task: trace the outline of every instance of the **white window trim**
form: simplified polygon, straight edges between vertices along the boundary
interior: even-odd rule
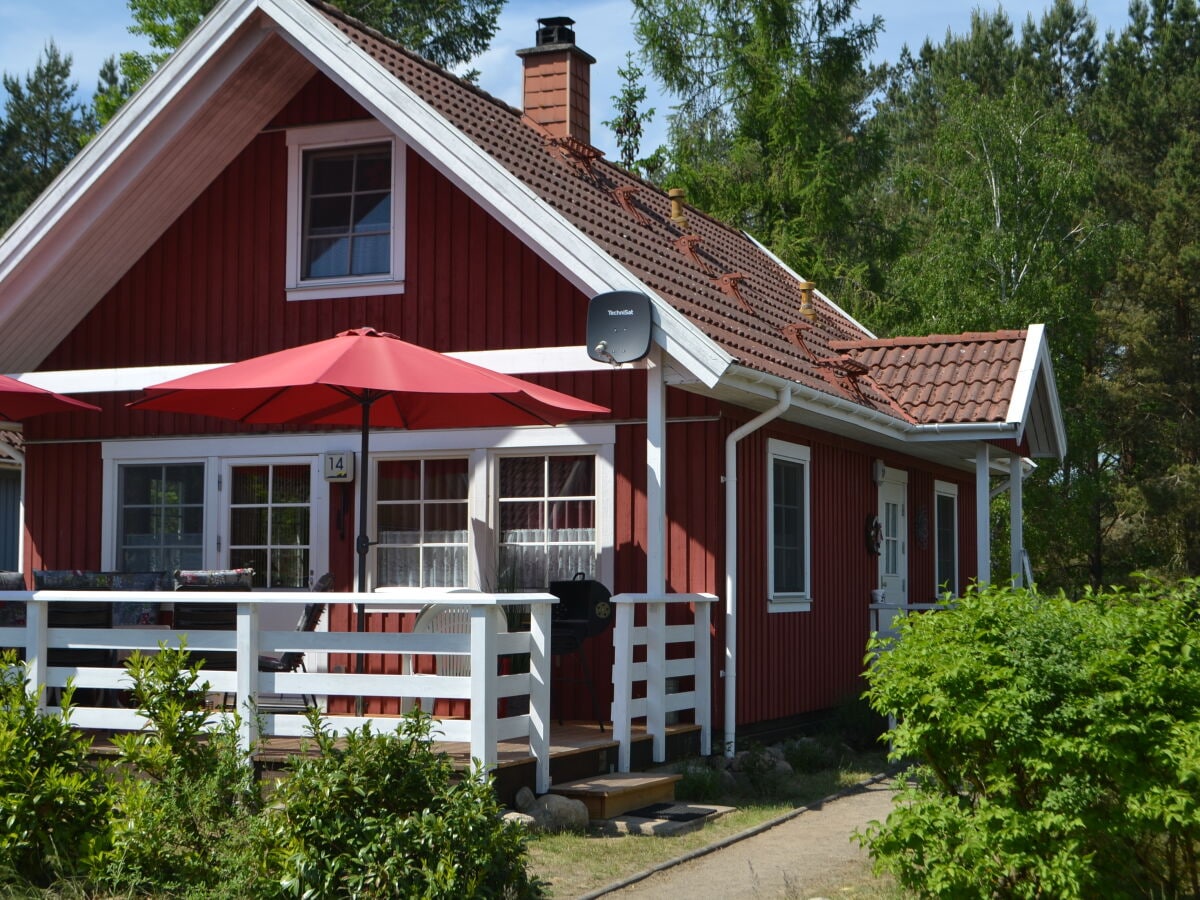
[[[937,500],[939,496],[946,496],[954,499],[955,516],[954,543],[954,560],[955,584],[951,585],[951,594],[957,597],[957,584],[961,570],[961,557],[958,536],[959,516],[958,503],[959,489],[957,484],[943,481],[935,480],[934,485],[935,502],[934,507],[934,577],[936,582],[940,568],[938,533],[939,529],[938,504]],[[940,584],[935,584],[935,593],[940,598],[942,589]]]
[[[379,122],[371,120],[293,128],[287,131],[288,167],[286,262],[285,285],[288,300],[303,300],[395,294],[404,292],[405,250],[406,145]],[[391,252],[391,272],[380,275],[319,279],[301,279],[303,200],[303,156],[306,151],[346,147],[390,141],[392,147]]]
[[[811,451],[808,446],[775,439],[769,439],[766,473],[766,508],[768,612],[810,612],[812,603],[811,536],[812,508],[811,485]],[[805,509],[804,514],[804,586],[801,592],[777,592],[774,583],[774,462],[777,458],[803,464]]]

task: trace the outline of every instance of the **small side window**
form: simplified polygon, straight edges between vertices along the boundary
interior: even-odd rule
[[[811,602],[810,543],[810,453],[808,447],[772,439],[769,443],[768,479],[769,597],[773,609],[808,609]]]
[[[935,577],[939,597],[947,592],[953,595],[958,595],[958,518],[957,511],[958,489],[956,484],[937,481],[935,487]]]

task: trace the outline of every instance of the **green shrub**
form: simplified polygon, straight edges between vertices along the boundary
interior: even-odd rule
[[[154,655],[134,654],[127,664],[137,708],[149,720],[146,730],[114,737],[123,776],[117,783],[110,852],[106,854],[98,880],[119,890],[140,893],[168,893],[180,896],[244,896],[259,867],[251,850],[253,837],[258,828],[259,792],[248,757],[237,745],[236,716],[226,725],[210,726],[204,700],[208,685],[200,679],[200,664],[192,661],[185,647],[163,647]]]
[[[702,759],[687,761],[680,770],[681,780],[676,783],[675,794],[678,799],[684,801],[713,803],[721,799],[725,794],[724,768],[715,768]]]
[[[811,773],[839,767],[843,756],[826,735],[821,737],[800,737],[785,742],[782,746],[784,758],[796,773]]]
[[[923,896],[1071,897],[1195,896],[1200,887],[1196,861],[1200,835],[1200,632],[1195,615],[1199,583],[1187,582],[1172,590],[1148,583],[1138,592],[1089,595],[1078,601],[997,587],[971,591],[950,610],[905,618],[894,643],[873,643],[868,696],[877,712],[897,716],[891,757],[919,761],[897,807],[883,824],[874,823],[863,837],[881,867],[894,872],[903,885]]]
[[[74,878],[87,870],[96,855],[104,850],[110,791],[106,774],[89,763],[90,739],[69,724],[73,686],[68,685],[62,700],[63,715],[50,715],[39,711],[37,697],[29,692],[28,667],[18,662],[14,650],[0,654],[0,879],[44,886],[59,878]]]
[[[318,754],[294,758],[289,776],[279,784],[261,836],[261,853],[282,876],[275,885],[261,884],[255,894],[315,897],[410,897],[440,898],[540,896],[540,886],[526,871],[524,834],[520,827],[504,822],[489,780],[476,771],[457,779],[447,756],[434,752],[430,743],[431,718],[418,710],[403,719],[395,734],[374,733],[368,725],[339,739],[323,729],[318,711],[309,713],[311,735]]]

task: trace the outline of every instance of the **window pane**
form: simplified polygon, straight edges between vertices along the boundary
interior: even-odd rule
[[[355,233],[372,233],[389,230],[391,221],[390,194],[386,193],[373,193],[365,195],[361,195],[355,198],[353,216],[349,217]]]
[[[272,501],[276,503],[308,503],[310,499],[311,485],[309,465],[293,465],[291,466],[275,466],[274,471],[272,490]]]
[[[339,150],[305,153],[305,178],[302,278],[329,278],[387,273],[391,269],[392,210],[391,145],[370,145]]]
[[[378,554],[377,581],[379,585],[383,586],[420,587],[420,550],[416,548],[380,548]]]
[[[309,558],[309,552],[307,548],[286,550],[276,550],[271,555],[271,562],[272,568],[270,582],[271,586],[276,587],[301,589],[308,586]]]
[[[309,153],[306,158],[309,164],[309,176],[310,194],[315,195],[335,193],[344,194],[352,191],[354,168],[354,155],[344,153],[322,154]]]
[[[776,458],[772,466],[773,495],[772,502],[772,517],[773,575],[774,591],[782,593],[800,593],[806,589],[805,557],[806,541],[805,529],[807,512],[804,490],[804,463]]]
[[[385,235],[357,237],[353,240],[351,256],[351,274],[356,275],[383,274],[387,272],[389,267],[390,235]]]
[[[254,572],[252,586],[258,588],[273,586],[268,583],[269,569],[269,552],[265,549],[238,548],[234,553],[231,547],[230,566],[234,568],[252,568]]]
[[[363,148],[359,151],[355,190],[360,191],[384,190],[391,191],[391,148],[385,145],[378,145]]]
[[[378,463],[378,496],[380,500],[419,500],[421,483],[421,462],[414,460],[388,460]]]
[[[203,558],[202,542],[204,465],[200,463],[170,465],[146,464],[121,466],[118,475],[118,515],[117,558],[124,571],[157,571],[200,566]]]
[[[507,592],[545,589],[548,585],[546,553],[540,545],[528,546],[508,545],[501,547],[499,586],[500,591]]]
[[[265,466],[246,466],[236,468],[232,475],[232,502],[236,504],[265,503],[268,498],[268,486],[269,468]]]
[[[936,583],[938,591],[948,590],[957,593],[956,520],[956,497],[939,494],[936,498],[936,539],[937,561]]]
[[[547,496],[589,496],[595,494],[594,479],[594,459],[590,456],[580,456],[558,457],[553,456],[549,458],[548,469],[549,483]]]
[[[583,572],[586,578],[594,578],[596,574],[596,552],[594,544],[586,545],[560,546],[550,547],[547,554],[547,564],[548,568],[546,585],[555,580],[569,580],[579,572]]]
[[[309,522],[310,513],[308,507],[285,508],[272,509],[271,519],[272,523],[271,537],[273,545],[308,545],[310,531]]]
[[[418,543],[420,538],[420,506],[415,504],[389,504],[380,506],[378,513],[379,525],[379,541],[386,543]]]
[[[306,244],[307,263],[305,269],[306,277],[333,277],[344,274],[348,271],[349,249],[349,238],[317,239],[309,240]]]
[[[430,460],[425,462],[425,499],[468,499],[468,468],[466,459],[452,459],[450,460]]]
[[[501,497],[539,497],[543,495],[545,461],[543,457],[501,458],[499,468],[499,488]]]
[[[502,542],[524,542],[544,540],[543,503],[539,502],[503,503],[500,508],[500,518],[501,538]]]
[[[548,504],[549,526],[550,530],[571,529],[591,529],[594,525],[594,501],[588,500],[577,500],[573,501],[553,501]]]
[[[427,548],[423,549],[423,585],[429,587],[461,587],[466,585],[466,547]]]
[[[266,508],[239,508],[231,510],[230,516],[230,541],[232,545],[264,545],[268,543],[268,521]]]
[[[350,232],[352,197],[332,197],[313,199],[309,206],[308,233],[310,237],[318,237],[343,235]]]
[[[430,504],[425,506],[425,541],[434,543],[457,542],[466,543],[468,513],[466,502],[449,504]]]

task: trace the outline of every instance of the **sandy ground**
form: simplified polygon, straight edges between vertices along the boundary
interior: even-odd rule
[[[764,832],[694,860],[667,869],[605,897],[650,900],[695,900],[702,898],[810,898],[838,883],[843,872],[851,879],[869,863],[867,852],[851,839],[852,833],[872,820],[883,820],[890,811],[893,793],[891,785],[883,781],[805,812]]]

